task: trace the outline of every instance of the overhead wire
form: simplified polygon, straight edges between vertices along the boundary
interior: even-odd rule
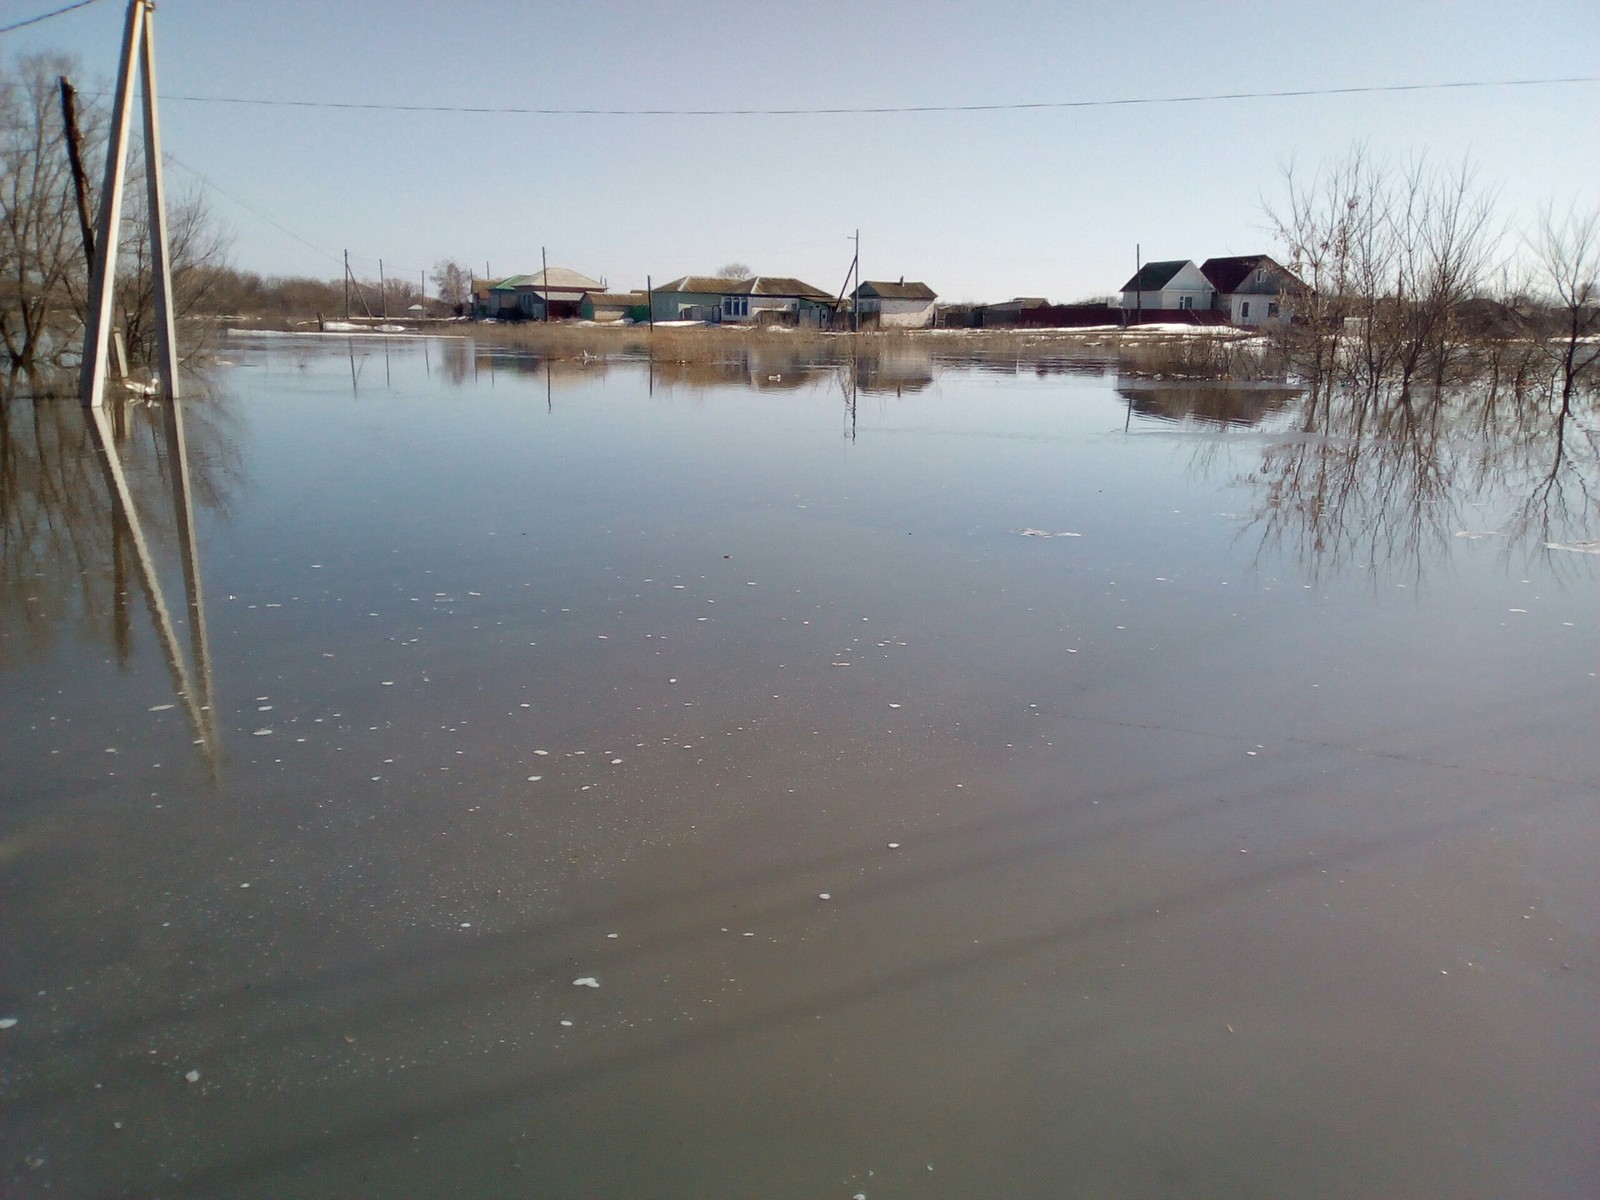
[[[0,35],[7,34],[57,17],[99,2],[99,0],[77,0],[79,1],[37,16],[18,21],[0,28]]]
[[[965,113],[1077,109],[1203,103],[1239,100],[1278,99],[1600,83],[1600,76],[1559,77],[1460,81],[1209,93],[1166,96],[994,103],[770,108],[604,108],[456,105],[194,95],[180,93],[162,94],[163,101],[332,110],[489,115],[643,117],[830,116]]]

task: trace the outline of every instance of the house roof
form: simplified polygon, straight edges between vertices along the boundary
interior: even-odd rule
[[[1163,289],[1184,267],[1190,265],[1190,260],[1169,260],[1147,263],[1122,286],[1121,291],[1155,291]]]
[[[514,291],[517,287],[531,283],[533,276],[524,274],[518,274],[503,279],[489,288],[490,291]]]
[[[685,276],[654,288],[657,293],[670,292],[716,295],[745,295],[779,297],[794,297],[821,300],[832,300],[831,296],[797,279],[785,277],[767,277],[759,276],[746,279],[736,279],[702,276]]]
[[[890,300],[923,300],[930,301],[936,299],[936,293],[924,283],[915,281],[908,283],[903,280],[896,282],[864,281],[858,290],[861,296]]]
[[[605,284],[569,269],[559,267],[528,274],[520,274],[508,277],[492,287],[491,291],[512,291],[523,288],[542,293],[548,289],[553,294],[563,292],[603,291]]]
[[[613,293],[601,291],[591,291],[585,294],[591,302],[597,305],[627,306],[642,305],[647,301],[644,293]]]
[[[1209,258],[1199,268],[1220,294],[1238,293],[1257,269],[1265,269],[1271,272],[1274,291],[1292,291],[1305,288],[1303,283],[1269,256],[1260,254],[1243,256]]]

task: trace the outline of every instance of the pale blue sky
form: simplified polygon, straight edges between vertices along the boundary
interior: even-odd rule
[[[171,155],[304,240],[297,240],[220,194],[213,205],[234,231],[236,264],[260,272],[338,276],[343,247],[367,276],[378,260],[413,277],[445,255],[498,275],[538,269],[539,254],[625,289],[737,261],[838,291],[860,227],[866,278],[923,278],[948,300],[1044,295],[1061,302],[1115,290],[1132,271],[1136,242],[1147,260],[1270,251],[1262,201],[1282,195],[1280,168],[1291,159],[1307,169],[1363,140],[1377,155],[1472,159],[1512,227],[1528,226],[1542,203],[1600,200],[1600,84],[1033,111],[828,116],[608,117],[313,110],[188,102],[177,96],[570,108],[822,107],[1062,101],[1600,74],[1600,5],[1591,0],[1513,6],[1483,3],[923,3],[687,4],[161,0],[156,23],[165,142]],[[124,4],[105,1],[0,39],[6,54],[60,48],[80,57],[82,87],[113,74]],[[57,7],[62,0],[0,0],[0,25]]]

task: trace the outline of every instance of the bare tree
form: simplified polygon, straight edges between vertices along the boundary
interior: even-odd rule
[[[0,61],[0,343],[13,370],[32,370],[58,357],[68,346],[71,328],[78,322],[86,272],[55,80],[71,66],[63,59],[38,56],[22,59],[12,66]],[[85,136],[94,136],[94,126],[86,125]]]
[[[1600,207],[1581,212],[1575,206],[1559,217],[1547,206],[1532,244],[1537,258],[1537,285],[1560,321],[1548,345],[1558,358],[1558,380],[1562,414],[1570,413],[1575,391],[1600,373],[1600,257]]]
[[[217,268],[225,267],[229,238],[198,191],[193,191],[168,203],[167,224],[174,316],[185,328],[184,357],[192,357],[203,345],[209,327],[195,319],[209,310],[209,293],[218,280]],[[142,192],[129,198],[123,238],[125,248],[118,273],[116,308],[121,315],[130,359],[139,363],[155,359],[154,284],[150,258],[150,225],[147,205]]]
[[[739,261],[735,261],[725,265],[717,270],[715,277],[721,279],[733,279],[744,280],[752,277],[754,273],[748,264]]]
[[[35,56],[9,64],[0,59],[0,347],[13,370],[32,370],[77,356],[87,299],[88,265],[81,238],[57,84],[74,66],[59,56]],[[194,313],[229,241],[200,193],[192,193],[170,204],[168,237],[174,281],[174,311],[181,318]],[[149,222],[143,190],[130,186],[125,202],[116,304],[135,361],[152,352]],[[105,123],[92,108],[80,114],[83,157],[91,165],[105,154]],[[98,197],[91,194],[91,209],[98,206]],[[135,165],[129,177],[141,177]]]
[[[470,297],[472,276],[469,269],[451,259],[439,259],[430,276],[440,300],[459,314],[463,312]]]
[[[1278,209],[1268,208],[1268,220],[1286,248],[1286,263],[1310,286],[1311,294],[1297,301],[1297,353],[1315,380],[1339,380],[1370,394],[1394,384],[1402,401],[1409,399],[1411,383],[1426,368],[1440,385],[1460,347],[1460,311],[1485,281],[1498,241],[1491,198],[1477,186],[1470,165],[1441,170],[1420,159],[1400,170],[1373,158],[1359,145],[1303,182],[1291,167],[1285,171],[1288,198]]]

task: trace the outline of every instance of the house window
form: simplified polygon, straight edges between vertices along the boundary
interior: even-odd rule
[[[747,296],[723,296],[721,303],[721,310],[723,318],[737,318],[748,317],[749,311],[749,301]]]
[[[1274,302],[1269,302],[1267,314],[1269,318],[1272,317],[1277,317],[1279,314],[1279,305]]]
[[[1180,310],[1188,310],[1193,308],[1193,296],[1183,296],[1179,298],[1179,306]]]
[[[1247,300],[1241,303],[1241,319],[1248,319],[1250,315],[1250,304]]]

